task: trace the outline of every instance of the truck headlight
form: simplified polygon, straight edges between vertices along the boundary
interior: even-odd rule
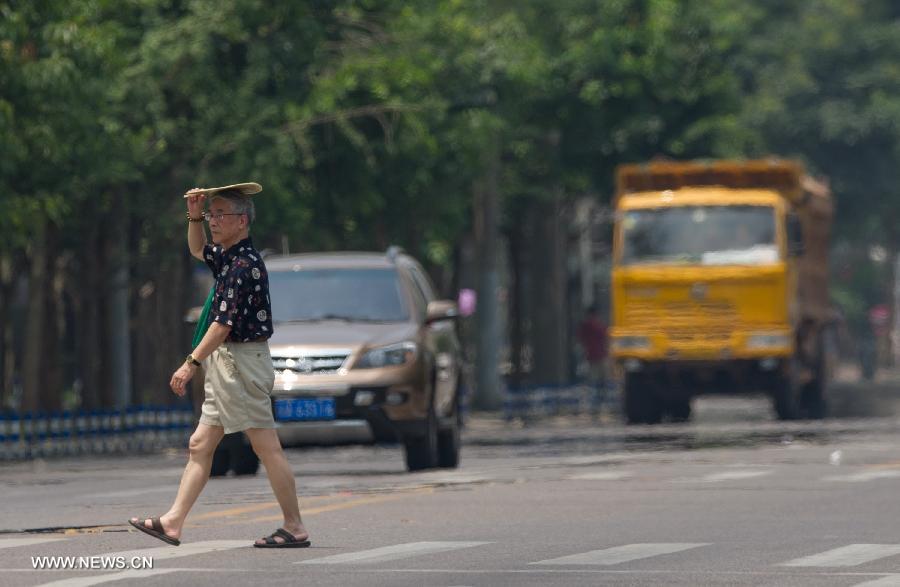
[[[645,336],[621,336],[613,339],[613,347],[617,350],[642,350],[651,348],[651,343],[649,338]]]
[[[747,347],[752,349],[771,348],[782,348],[791,346],[791,339],[790,335],[781,333],[761,333],[748,336],[747,341]]]
[[[377,368],[387,366],[397,366],[413,362],[416,358],[418,351],[418,346],[415,342],[409,341],[375,348],[368,351],[355,363],[354,368]]]

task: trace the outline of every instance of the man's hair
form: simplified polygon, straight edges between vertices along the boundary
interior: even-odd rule
[[[248,225],[252,224],[255,219],[255,207],[251,196],[247,196],[237,190],[225,190],[215,194],[212,199],[219,198],[232,202],[232,212],[240,214],[246,214],[248,219]]]

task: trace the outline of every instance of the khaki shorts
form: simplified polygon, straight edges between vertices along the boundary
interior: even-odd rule
[[[223,427],[226,434],[245,430],[249,428],[275,428],[270,395],[274,385],[274,369],[267,341],[244,343],[225,342],[202,362],[206,372],[204,384],[205,396],[199,423]]]

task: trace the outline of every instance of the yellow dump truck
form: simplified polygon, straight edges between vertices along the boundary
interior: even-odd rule
[[[706,393],[768,393],[779,418],[822,417],[826,410],[824,392],[830,371],[829,333],[833,315],[828,297],[828,241],[834,206],[827,186],[806,176],[800,163],[782,160],[751,161],[659,162],[618,167],[612,284],[611,353],[623,381],[623,409],[629,423],[657,423],[663,419],[686,420],[690,415],[692,397]]]

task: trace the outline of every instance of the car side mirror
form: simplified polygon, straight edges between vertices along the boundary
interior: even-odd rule
[[[792,214],[787,217],[787,233],[788,257],[801,257],[805,252],[805,248],[803,238],[803,232],[801,223],[799,219],[800,218]]]
[[[428,303],[426,311],[426,325],[438,321],[458,318],[459,314],[457,305],[455,302],[447,300],[433,301]]]

